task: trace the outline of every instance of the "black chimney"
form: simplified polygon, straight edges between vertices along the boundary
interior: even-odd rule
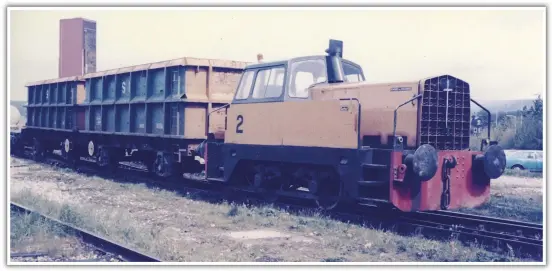
[[[329,47],[326,51],[327,55],[326,60],[328,79],[328,83],[339,83],[344,82],[344,73],[342,65],[341,59],[343,55],[343,42],[338,40],[334,40],[330,39],[329,43]]]

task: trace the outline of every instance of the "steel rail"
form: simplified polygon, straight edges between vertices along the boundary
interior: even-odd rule
[[[98,236],[85,230],[40,213],[30,208],[14,202],[10,202],[10,209],[19,213],[32,214],[37,215],[51,223],[55,224],[66,230],[75,232],[82,240],[84,242],[105,253],[116,255],[122,258],[122,260],[129,262],[161,262],[161,260],[137,251],[117,243]]]
[[[534,228],[534,229],[542,231],[543,225],[541,224],[522,221],[507,219],[478,215],[465,213],[461,213],[454,211],[432,211],[439,214],[443,214],[453,216],[459,219],[461,218],[472,219],[483,219],[489,222],[494,222],[499,223],[510,224],[518,226]]]
[[[517,251],[534,256],[541,257],[543,252],[543,244],[542,240],[491,231],[473,229],[459,225],[455,221],[454,225],[444,223],[440,223],[429,220],[418,220],[405,218],[401,218],[400,221],[412,225],[413,225],[436,231],[431,234],[442,234],[444,233],[466,242],[474,242],[485,245],[497,246],[506,251],[511,250]]]
[[[433,221],[437,221],[448,224],[453,222],[459,225],[473,229],[505,233],[522,237],[530,237],[539,240],[543,238],[543,228],[541,224],[510,220],[486,216],[465,214],[456,212],[447,212],[438,211],[434,212],[419,212],[410,214],[411,217],[419,219],[424,218]]]

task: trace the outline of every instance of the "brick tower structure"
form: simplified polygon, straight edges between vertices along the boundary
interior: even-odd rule
[[[96,22],[91,20],[80,18],[74,18],[70,19],[64,19],[60,20],[59,62],[59,77],[79,76],[96,71]]]

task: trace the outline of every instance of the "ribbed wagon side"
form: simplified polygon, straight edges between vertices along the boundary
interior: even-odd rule
[[[80,146],[75,151],[77,155],[92,158],[101,166],[110,167],[121,161],[128,160],[144,162],[154,172],[163,178],[182,171],[186,167],[188,172],[200,167],[194,159],[192,151],[210,134],[214,134],[215,138],[224,139],[226,110],[220,110],[210,114],[213,109],[225,105],[231,101],[242,72],[247,63],[234,61],[200,59],[194,58],[181,58],[172,60],[88,74],[84,78],[87,91],[86,99],[82,105],[85,111],[84,128],[79,134],[77,145]]]
[[[59,138],[72,138],[77,131],[84,128],[84,109],[79,109],[78,105],[84,102],[86,93],[85,88],[85,82],[83,78],[78,76],[68,77],[34,82],[26,85],[28,93],[27,114],[27,121],[26,125],[22,131],[22,138],[26,143],[26,145],[32,146],[32,154],[37,159],[41,159],[45,153],[50,152],[56,149],[60,149],[60,144],[64,141]]]

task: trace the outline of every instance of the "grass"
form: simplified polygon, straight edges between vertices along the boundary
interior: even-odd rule
[[[116,212],[103,212],[105,209],[100,212],[96,210],[92,210],[92,205],[86,205],[75,206],[68,204],[61,204],[33,194],[30,190],[26,190],[13,196],[12,200],[25,206],[28,206],[42,213],[60,220],[80,228],[89,230],[102,236],[114,238],[115,241],[133,245],[132,247],[146,249],[158,253],[169,255],[170,251],[165,250],[159,247],[150,246],[153,244],[163,242],[163,240],[155,240],[160,229],[152,227],[149,232],[145,232],[137,231],[137,228],[129,224],[131,220],[127,213],[115,211]]]
[[[51,223],[35,214],[23,214],[15,212],[10,212],[10,252],[43,253],[47,256],[62,258],[72,257],[80,253],[74,248],[79,246],[80,242],[71,232],[67,232],[56,224]]]
[[[37,238],[35,237],[40,236],[46,236],[50,237],[57,236],[64,237],[69,235],[59,227],[54,224],[52,224],[38,216],[33,214],[23,214],[16,212],[11,211],[10,214],[10,245],[13,247],[24,242],[25,240]]]
[[[355,225],[330,220],[315,213],[294,216],[269,206],[255,207],[248,207],[229,204],[221,204],[212,210],[206,212],[210,215],[219,215],[220,226],[212,223],[207,228],[242,228],[242,225],[277,228],[313,238],[314,247],[305,246],[295,247],[293,242],[284,242],[279,244],[263,243],[244,244],[230,241],[215,235],[196,241],[196,247],[189,247],[185,250],[180,250],[164,231],[154,223],[142,226],[138,223],[132,223],[132,218],[122,213],[103,213],[92,211],[86,206],[70,206],[66,204],[58,204],[36,196],[27,191],[15,196],[14,200],[22,204],[36,208],[63,221],[89,230],[170,261],[185,261],[194,254],[196,261],[217,261],[221,258],[233,261],[300,261],[304,260],[312,261],[312,256],[319,255],[317,261],[495,261],[514,261],[519,260],[512,256],[498,254],[482,250],[476,246],[467,247],[454,240],[443,242],[428,240],[416,236],[406,237],[374,229],[368,229]],[[296,253],[302,249],[303,253]]]
[[[543,206],[544,202],[542,185],[543,179],[528,177],[506,175],[491,181],[491,193],[490,200],[481,206],[471,209],[458,210],[466,213],[493,216],[507,219],[511,219],[536,223],[543,223]]]
[[[530,178],[543,178],[543,172],[532,172],[528,170],[520,170],[506,169],[504,173],[505,176],[525,177]]]
[[[311,211],[294,215],[268,205],[251,207],[230,203],[213,204],[203,201],[199,195],[191,194],[181,196],[173,192],[149,188],[143,184],[117,183],[95,177],[89,177],[41,166],[30,173],[24,167],[13,171],[10,183],[12,200],[54,217],[167,261],[195,261],[235,262],[274,261],[329,262],[344,261],[367,262],[412,262],[423,261],[452,262],[481,261],[529,261],[509,252],[499,253],[487,251],[476,245],[466,246],[455,240],[435,241],[416,236],[403,236],[377,229],[333,220]],[[229,237],[229,233],[252,230],[270,230],[285,234],[283,238],[237,239]]]

